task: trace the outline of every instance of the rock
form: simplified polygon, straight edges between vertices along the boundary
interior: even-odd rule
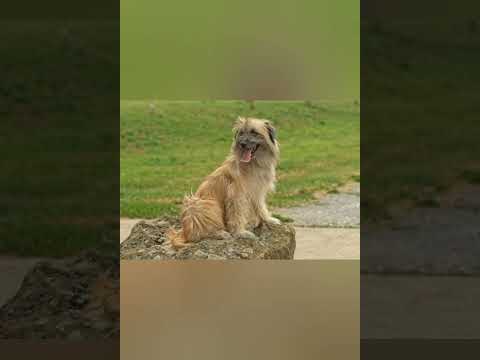
[[[36,321],[35,320],[35,325],[42,326],[47,324],[49,320],[47,319],[49,318],[42,318],[40,319]]]
[[[166,240],[165,233],[171,225],[168,221],[160,219],[150,221],[142,221],[136,226],[132,229],[130,237],[135,237],[140,242],[148,244],[149,246],[153,246],[155,244],[161,244]],[[137,226],[141,224],[141,226]]]
[[[73,341],[80,341],[84,339],[80,331],[73,331],[72,333],[68,335],[67,339]]]
[[[119,297],[115,294],[112,295],[105,298],[103,303],[105,312],[109,317],[114,318],[119,318],[120,314],[120,306]]]
[[[178,228],[179,224],[175,218],[168,221],[164,220],[142,221],[135,225],[129,237],[122,242],[120,252],[122,260],[132,260],[136,259],[151,260],[198,260],[261,259],[293,259],[296,244],[294,227],[288,224],[272,225],[264,225],[252,230],[258,238],[254,239],[229,239],[225,240],[207,239],[192,244],[176,251],[166,239],[165,233],[171,227]],[[163,239],[161,243],[151,246],[152,241],[157,241]]]
[[[0,339],[60,339],[73,340],[119,338],[119,261],[118,257],[88,251],[76,257],[64,260],[38,263],[25,277],[21,286],[16,295],[0,308]],[[102,287],[102,291],[97,291],[98,283],[107,284]],[[106,307],[105,311],[101,308],[102,303]]]

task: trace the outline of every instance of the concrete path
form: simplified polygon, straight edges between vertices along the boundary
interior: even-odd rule
[[[38,258],[25,258],[10,256],[0,256],[0,282],[1,286],[0,295],[0,307],[8,300],[16,294],[21,285],[23,279],[27,273],[35,264],[44,259]]]
[[[480,331],[480,314],[478,310],[480,299],[480,185],[459,184],[449,191],[439,194],[431,194],[430,207],[398,208],[391,212],[392,220],[381,225],[362,225],[361,298],[361,333],[363,338],[430,338],[471,339],[478,338]],[[450,276],[454,275],[474,275],[472,276]],[[419,276],[420,272],[429,276]]]
[[[425,338],[448,339],[478,339],[480,332],[480,314],[478,307],[480,296],[479,277],[425,276],[415,276],[397,275],[393,276],[377,275],[361,275],[361,332],[362,338]]]
[[[360,228],[360,188],[357,186],[354,193],[349,193],[327,194],[320,200],[305,206],[280,209],[275,210],[275,212],[293,219],[296,226],[315,227],[350,228]]]
[[[360,259],[360,183],[352,183],[341,188],[338,193],[327,194],[317,201],[304,206],[276,209],[273,212],[293,219],[296,230],[297,247],[295,253],[294,259],[298,260],[319,259]]]
[[[294,256],[294,260],[335,259],[351,259],[353,260],[360,259],[360,248],[359,229],[320,228],[295,227],[296,233],[296,248]]]
[[[327,194],[319,200],[306,206],[281,209],[274,209],[273,212],[293,219],[296,232],[296,247],[294,260],[335,259],[360,259],[360,185],[356,183],[342,188],[338,194]],[[133,226],[142,219],[129,219],[123,218],[120,223],[120,242],[124,241],[130,233]]]
[[[391,221],[380,226],[362,226],[362,257],[361,268],[363,272],[374,273],[422,273],[443,275],[450,274],[480,274],[480,185],[462,185],[444,194],[438,195],[434,200],[435,206],[429,207],[419,207],[396,213]]]
[[[142,219],[121,218],[120,221],[120,243],[122,243],[129,235],[132,229],[136,223],[142,220]]]

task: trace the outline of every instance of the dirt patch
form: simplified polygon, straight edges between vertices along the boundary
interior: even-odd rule
[[[448,207],[460,209],[469,209],[473,211],[477,211],[480,210],[480,185],[464,183],[458,183],[449,191],[438,195],[437,200],[440,207]]]
[[[399,200],[387,207],[385,218],[377,223],[389,224],[394,219],[399,219],[407,216],[414,210],[420,208],[457,209],[462,209],[467,211],[478,212],[480,209],[480,185],[462,181],[458,181],[455,185],[450,186],[448,189],[438,190],[433,187],[426,187],[421,191],[416,194],[416,199],[407,198]],[[408,193],[408,188],[404,190]]]
[[[336,189],[340,193],[356,194],[360,194],[360,183],[356,182],[350,182],[343,185]]]

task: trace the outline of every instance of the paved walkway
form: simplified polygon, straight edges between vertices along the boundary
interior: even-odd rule
[[[344,188],[337,194],[328,194],[321,199],[311,204],[305,206],[281,209],[275,209],[273,212],[293,219],[296,232],[296,241],[295,260],[332,259],[360,259],[360,185],[356,183]],[[126,239],[134,225],[142,219],[121,219],[120,226],[120,242]]]
[[[294,256],[294,260],[335,259],[360,259],[360,248],[359,229],[320,228],[295,227],[296,231],[296,248]]]
[[[376,273],[386,272],[393,273],[423,273],[443,275],[448,274],[480,274],[480,185],[460,185],[451,190],[434,198],[436,206],[430,207],[419,207],[403,211],[399,210],[392,220],[382,225],[368,226],[362,226],[362,257],[361,268],[363,272]]]
[[[142,219],[121,218],[120,221],[120,243],[122,243],[129,235],[132,229],[136,223],[142,220]]]
[[[360,259],[360,183],[353,183],[341,188],[339,193],[327,194],[317,201],[304,206],[280,209],[275,209],[274,212],[293,219],[297,234],[296,238],[297,246],[294,259]]]
[[[377,275],[361,275],[361,332],[362,338],[420,338],[453,339],[478,339],[480,332],[480,318],[478,307],[480,296],[479,277],[443,276],[417,276],[397,275],[393,276]]]
[[[10,256],[0,256],[0,282],[1,286],[0,297],[0,307],[8,300],[16,294],[21,285],[23,279],[27,273],[36,263],[43,259],[37,258],[22,258]]]
[[[361,270],[370,274],[361,274],[362,299],[361,310],[361,333],[363,338],[435,338],[470,339],[477,338],[480,333],[480,316],[478,310],[480,298],[480,185],[458,184],[449,191],[434,195],[433,207],[398,208],[391,214],[393,219],[382,225],[362,226],[362,255]],[[444,276],[466,274],[476,276]],[[430,274],[419,277],[418,273]]]

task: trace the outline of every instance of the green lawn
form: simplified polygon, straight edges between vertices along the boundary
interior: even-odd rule
[[[480,53],[478,49],[480,34],[469,31],[468,14],[461,17],[448,17],[441,21],[427,11],[425,17],[410,22],[406,19],[381,23],[365,21],[362,25],[362,97],[363,110],[362,143],[362,174],[365,181],[362,185],[362,220],[388,217],[389,207],[404,203],[419,205],[436,203],[431,199],[425,199],[426,194],[448,190],[451,186],[460,182],[480,182],[480,129],[477,124],[480,105],[478,94],[478,84],[480,80]]]
[[[0,186],[0,252],[48,257],[71,255],[90,247],[100,248],[106,238],[118,240],[118,171],[119,167],[118,150],[118,71],[111,71],[119,66],[118,51],[118,22],[88,21],[61,21],[57,22],[27,21],[2,21],[0,52],[2,56],[2,80],[0,84],[0,118],[3,126],[0,135],[1,167]]]
[[[269,200],[270,206],[288,206],[312,200],[314,191],[329,191],[346,182],[360,179],[360,106],[353,103],[347,104],[311,102],[255,102],[253,106],[245,101],[170,102],[150,101],[121,101],[120,203],[121,207],[121,216],[150,218],[177,213],[184,195],[197,187],[201,181],[221,163],[228,153],[232,139],[231,127],[237,115],[264,118],[272,120],[277,129],[281,152],[281,160],[279,165],[277,190]]]

